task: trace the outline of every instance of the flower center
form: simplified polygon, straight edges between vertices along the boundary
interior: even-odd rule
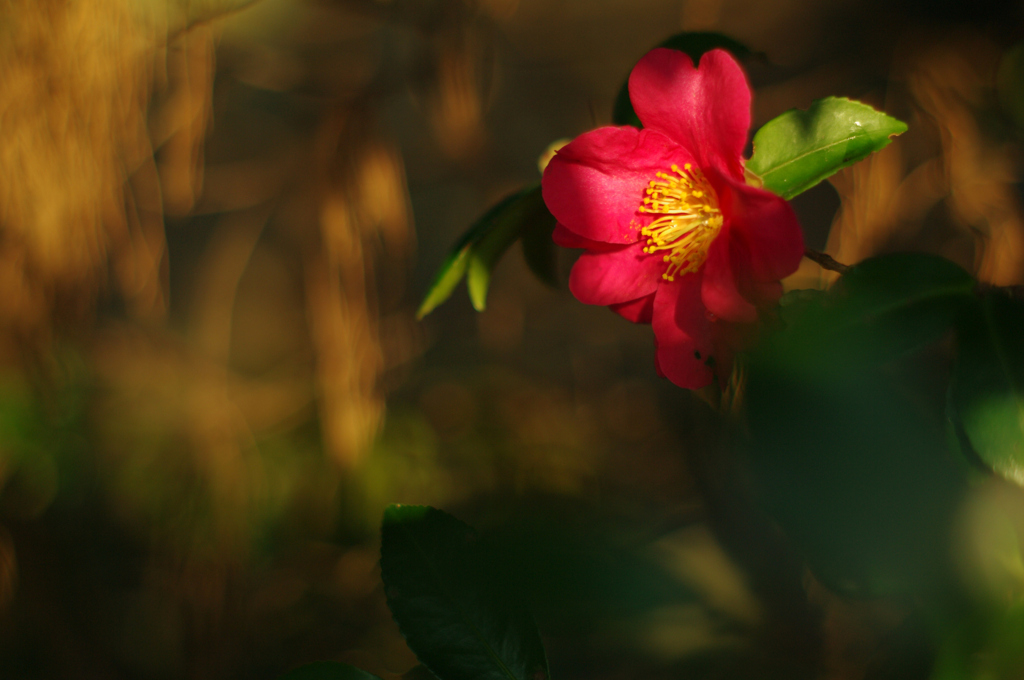
[[[651,223],[641,228],[641,234],[647,238],[644,253],[665,252],[663,260],[669,264],[662,278],[672,282],[677,277],[697,271],[706,260],[709,246],[721,229],[723,221],[716,193],[700,170],[687,163],[681,168],[673,163],[670,173],[658,172],[647,188],[638,212],[659,215]]]

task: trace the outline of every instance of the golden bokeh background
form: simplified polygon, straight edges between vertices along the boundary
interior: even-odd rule
[[[1024,215],[1021,200],[1024,117],[1024,13],[1019,3],[744,0],[1,0],[0,5],[0,676],[7,678],[272,678],[302,662],[338,658],[392,679],[415,665],[388,613],[378,583],[376,529],[388,502],[435,504],[484,529],[518,528],[525,565],[550,558],[551,546],[595,531],[597,550],[639,555],[683,598],[649,602],[636,592],[635,572],[590,593],[603,615],[591,620],[555,596],[539,615],[556,672],[563,677],[670,677],[725,652],[740,660],[722,678],[777,664],[790,677],[862,677],[864,653],[901,618],[892,608],[841,604],[816,585],[783,584],[749,570],[774,559],[724,535],[694,476],[714,447],[701,402],[655,376],[650,332],[537,283],[513,251],[496,270],[486,312],[473,313],[461,292],[421,323],[414,312],[445,252],[475,217],[508,192],[537,179],[536,159],[551,142],[608,122],[614,95],[636,59],[674,31],[713,30],[729,34],[766,56],[749,64],[756,125],[827,94],[860,98],[908,122],[911,130],[883,151],[795,201],[810,242],[846,264],[892,250],[917,249],[946,255],[993,284],[1024,284]],[[832,276],[806,260],[789,287],[824,287]],[[824,638],[807,633],[824,619]]]

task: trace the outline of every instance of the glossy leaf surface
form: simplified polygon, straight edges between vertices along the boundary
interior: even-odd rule
[[[547,660],[535,624],[505,567],[472,528],[448,514],[430,507],[394,505],[386,509],[382,529],[381,568],[388,604],[409,646],[424,666],[441,680],[546,680],[548,676]]]
[[[763,186],[788,200],[812,187],[841,169],[859,161],[889,144],[891,138],[906,131],[906,124],[862,103],[843,98],[828,97],[814,101],[807,111],[793,109],[766,123],[753,138],[754,151],[745,167],[761,179]]]
[[[950,404],[955,410],[955,416],[973,450],[984,463],[1004,478],[1024,487],[1024,303],[1002,291],[994,290],[986,293],[976,313],[966,319],[959,329],[957,359],[950,391]]]

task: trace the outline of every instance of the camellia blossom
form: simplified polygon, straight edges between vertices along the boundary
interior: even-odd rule
[[[542,196],[558,223],[553,238],[561,246],[586,249],[572,269],[569,288],[582,303],[605,305],[631,321],[653,324],[658,371],[680,387],[695,389],[707,385],[728,366],[745,325],[758,321],[758,308],[776,303],[782,292],[780,280],[796,270],[804,253],[803,236],[793,211],[783,198],[745,182],[743,151],[750,123],[751,91],[741,67],[727,52],[715,49],[705,54],[696,69],[688,54],[660,47],[645,55],[632,70],[628,85],[632,105],[645,128],[604,127],[585,133],[560,149],[544,170]]]

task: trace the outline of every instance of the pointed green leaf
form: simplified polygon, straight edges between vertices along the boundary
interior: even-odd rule
[[[434,280],[416,314],[417,319],[421,319],[449,298],[454,289],[465,274],[469,258],[470,246],[467,244],[451,252],[447,257],[435,276]]]
[[[507,196],[481,216],[460,238],[439,269],[417,313],[417,318],[421,319],[449,298],[455,287],[465,274],[469,263],[471,250],[493,226],[494,222],[515,202],[521,192]]]
[[[456,285],[466,275],[469,295],[476,310],[484,311],[493,268],[513,243],[522,236],[530,241],[528,246],[524,240],[524,253],[528,264],[543,282],[554,281],[554,251],[545,249],[540,242],[546,237],[548,241],[555,221],[544,204],[539,183],[506,197],[487,211],[460,239],[446,258],[417,313],[417,318],[422,318],[449,298]]]
[[[477,311],[484,311],[492,272],[498,261],[529,225],[540,222],[535,228],[543,229],[553,218],[544,203],[540,185],[536,184],[515,194],[488,213],[487,229],[471,247],[467,268],[467,285],[472,304]]]
[[[696,65],[699,61],[701,56],[706,52],[716,48],[721,48],[730,52],[736,57],[742,59],[748,57],[753,54],[749,48],[735,40],[722,34],[713,32],[684,32],[672,36],[657,46],[674,49],[689,55]],[[614,125],[629,125],[639,128],[643,127],[633,108],[629,95],[627,78],[619,90],[613,106],[612,121]]]
[[[839,170],[852,164],[885,147],[893,137],[906,131],[906,124],[862,103],[843,98],[829,97],[814,101],[807,111],[793,109],[766,123],[753,138],[754,152],[745,167],[760,178],[764,187],[788,200],[812,187]]]
[[[279,680],[382,680],[377,676],[350,665],[338,662],[322,661],[309,664],[293,670],[280,677]]]
[[[957,357],[950,389],[950,403],[964,435],[977,456],[998,475],[1024,487],[1024,303],[1003,291],[994,290],[986,293],[978,310],[961,324],[958,333]]]
[[[502,560],[497,559],[472,528],[448,514],[430,507],[392,505],[385,511],[382,529],[381,568],[388,605],[409,646],[424,666],[441,680],[546,680],[548,676],[547,660],[535,625]]]

